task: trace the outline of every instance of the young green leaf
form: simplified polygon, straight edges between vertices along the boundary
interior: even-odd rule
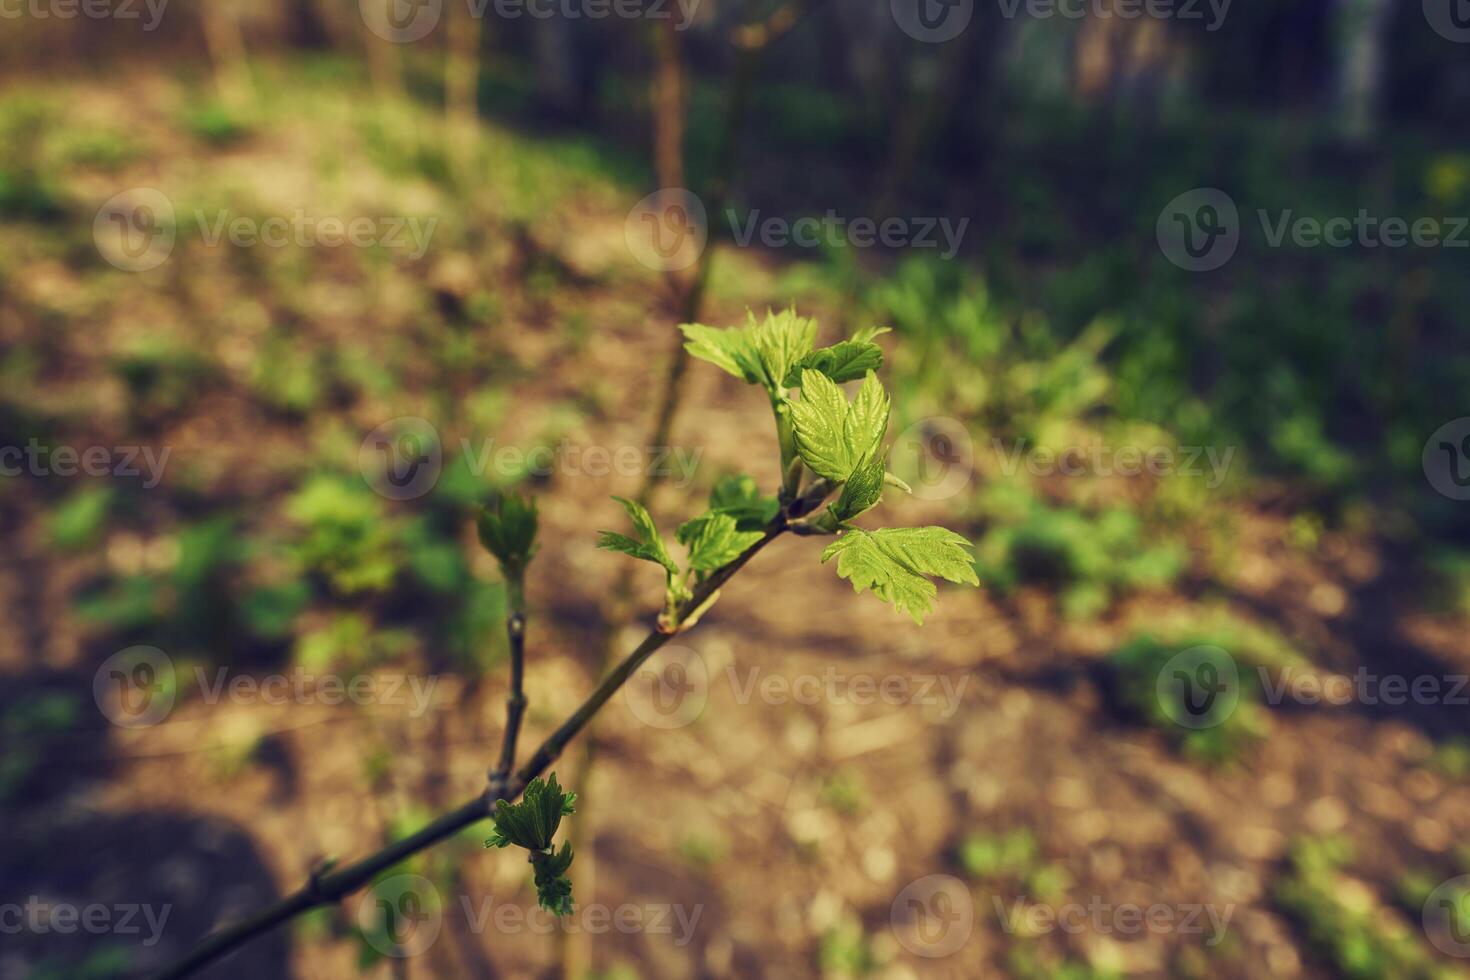
[[[680,328],[688,339],[685,348],[692,356],[711,362],[746,382],[762,384],[774,400],[783,397],[783,383],[795,365],[811,352],[816,332],[816,323],[812,319],[798,316],[792,308],[778,313],[768,311],[764,320],[758,322],[753,313],[748,312],[745,326],[718,329],[699,324],[683,324]]]
[[[539,905],[559,917],[572,914],[572,882],[566,874],[574,858],[570,842],[564,842],[560,852],[532,855],[534,881],[537,891]]]
[[[801,371],[807,369],[819,371],[833,381],[839,383],[855,380],[864,377],[867,372],[879,369],[883,362],[882,350],[876,344],[853,341],[842,341],[835,345],[813,351],[807,355],[790,370],[784,380],[784,386],[788,388],[799,387],[801,383]]]
[[[799,316],[792,307],[778,313],[767,312],[766,319],[757,326],[753,314],[749,315],[746,331],[752,338],[761,362],[764,384],[775,394],[785,387],[785,380],[796,364],[812,352],[816,331],[816,320]]]
[[[817,474],[835,482],[846,481],[857,466],[874,455],[886,429],[889,411],[888,397],[874,374],[868,373],[853,403],[849,405],[840,388],[822,373],[811,369],[802,371],[802,398],[790,405],[798,452],[805,463]]]
[[[866,459],[876,452],[886,430],[891,407],[889,397],[874,373],[869,372],[862,383],[845,420],[848,443],[862,452],[861,459]]]
[[[715,484],[710,496],[711,512],[728,514],[736,519],[738,531],[760,530],[774,519],[779,509],[779,503],[776,498],[762,496],[754,480],[746,475],[727,475]]]
[[[535,779],[527,786],[519,802],[497,801],[493,834],[485,843],[486,847],[502,848],[514,844],[530,851],[539,904],[559,916],[570,914],[572,886],[566,874],[573,860],[571,845],[565,841],[560,852],[554,851],[552,841],[563,817],[575,812],[576,793],[562,791],[554,772],[547,780]]]
[[[738,531],[736,518],[727,514],[711,512],[686,523],[676,531],[676,538],[687,547],[689,567],[697,571],[713,571],[732,561],[764,536],[762,531]]]
[[[482,544],[498,561],[504,573],[508,578],[521,576],[535,552],[535,540],[538,529],[538,514],[534,500],[515,493],[500,493],[477,516],[478,535]]]
[[[503,847],[514,844],[532,851],[543,851],[551,847],[553,838],[562,818],[575,812],[576,794],[562,790],[554,772],[545,780],[538,778],[531,780],[518,803],[500,799],[496,805],[494,834],[486,843],[487,847]]]
[[[969,550],[972,546],[964,537],[941,527],[883,529],[871,532],[852,529],[824,550],[821,558],[824,563],[835,555],[838,559],[837,570],[840,577],[848,579],[859,594],[866,589],[908,614],[920,625],[925,614],[931,610],[937,589],[927,576],[936,576],[960,584],[979,585]]]
[[[684,348],[690,355],[714,364],[736,377],[753,384],[762,382],[760,360],[751,338],[749,328],[738,328],[718,329],[703,324],[680,324],[680,329],[688,340]]]
[[[891,332],[892,328],[884,326],[872,326],[863,328],[854,333],[850,340],[855,343],[861,344],[870,342],[878,336]]]
[[[600,532],[598,547],[607,550],[619,551],[637,558],[662,565],[672,577],[678,575],[679,571],[647,510],[635,501],[619,497],[613,497],[623,506],[639,535],[637,540],[616,532],[604,531]]]
[[[882,456],[875,456],[869,461],[858,466],[844,484],[838,501],[831,509],[838,522],[849,521],[876,505],[880,501],[884,485],[885,461]]]

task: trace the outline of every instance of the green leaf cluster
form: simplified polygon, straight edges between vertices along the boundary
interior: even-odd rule
[[[680,328],[688,339],[685,348],[690,355],[710,362],[748,383],[763,385],[775,402],[784,399],[786,389],[802,386],[802,373],[806,370],[815,370],[837,383],[858,379],[882,366],[883,352],[872,340],[886,328],[871,328],[831,347],[814,349],[817,326],[815,319],[798,316],[793,308],[778,313],[768,311],[763,321],[757,321],[753,313],[748,313],[745,325],[723,329],[697,324],[683,324]]]
[[[764,529],[777,514],[780,505],[774,499],[761,497],[753,481],[748,476],[730,476],[719,482],[711,493],[711,510],[677,527],[674,538],[687,549],[685,569],[675,561],[646,508],[634,501],[614,497],[624,508],[634,526],[636,537],[610,531],[601,531],[598,546],[660,565],[666,572],[666,613],[672,614],[676,605],[692,597],[691,580],[695,584],[702,582],[706,575],[732,562],[764,536]]]
[[[536,852],[548,849],[563,817],[574,813],[577,793],[562,791],[554,772],[545,780],[538,778],[531,781],[518,802],[497,800],[494,835],[485,843],[487,847],[501,848],[514,844]]]
[[[559,916],[571,914],[572,908],[572,884],[567,874],[574,857],[570,843],[565,842],[558,853],[551,843],[563,817],[574,813],[577,794],[562,790],[553,772],[547,780],[535,779],[528,785],[519,802],[497,801],[494,833],[485,843],[486,847],[504,848],[513,844],[529,850],[540,905]]]
[[[682,324],[688,353],[767,391],[776,421],[783,477],[780,497],[764,498],[749,477],[728,477],[715,487],[708,512],[678,527],[675,538],[688,549],[687,573],[696,581],[736,559],[761,538],[766,528],[799,500],[837,495],[821,514],[808,518],[809,503],[789,512],[783,525],[801,533],[841,535],[822,555],[823,563],[836,556],[838,573],[860,592],[869,590],[921,623],[938,592],[933,579],[979,585],[966,538],[940,527],[861,530],[850,522],[880,503],[885,486],[907,487],[886,471],[887,449],[884,442],[891,411],[890,399],[876,373],[883,363],[882,349],[874,342],[887,328],[869,328],[828,347],[816,348],[817,323],[788,309],[758,318],[749,312],[744,323],[724,330],[700,324]],[[598,545],[664,566],[668,577],[668,611],[692,594],[644,508],[622,500],[638,533],[637,537],[604,531]],[[851,400],[840,385],[861,381]]]
[[[508,579],[520,579],[535,552],[535,541],[538,531],[538,513],[534,500],[516,493],[497,493],[493,500],[480,511],[477,520],[478,537],[486,550],[496,558]]]

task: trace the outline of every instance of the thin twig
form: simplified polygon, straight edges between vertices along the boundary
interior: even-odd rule
[[[493,776],[487,790],[414,833],[345,868],[325,874],[313,874],[305,886],[280,901],[212,935],[177,963],[154,975],[154,980],[175,980],[186,977],[252,939],[313,908],[335,903],[403,860],[489,816],[497,800],[516,800],[532,780],[542,775],[566,747],[644,662],[679,633],[679,629],[653,631],[606,676],[578,709],[541,744],[529,760],[509,777]],[[834,489],[824,481],[819,481],[768,525],[762,537],[734,560],[714,572],[675,610],[674,623],[683,623],[765,546],[788,530],[789,521],[814,510]]]
[[[510,688],[506,703],[507,717],[499,763],[491,775],[492,783],[498,780],[502,782],[514,768],[518,736],[527,702],[524,692],[524,655],[526,624],[523,577],[507,582],[509,613],[505,622],[510,653]]]

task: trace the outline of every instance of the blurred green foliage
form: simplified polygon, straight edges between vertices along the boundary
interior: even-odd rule
[[[1289,855],[1287,873],[1278,879],[1273,890],[1276,902],[1286,913],[1301,924],[1314,948],[1344,977],[1354,980],[1449,980],[1463,976],[1459,970],[1434,958],[1409,922],[1386,915],[1369,889],[1344,877],[1353,852],[1350,843],[1340,837],[1299,840]]]

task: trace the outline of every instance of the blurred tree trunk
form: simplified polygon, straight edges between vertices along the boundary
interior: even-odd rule
[[[684,140],[687,100],[680,37],[670,21],[654,24],[653,31],[657,65],[653,85],[655,163],[658,184],[663,188],[685,187],[684,158]]]
[[[1334,12],[1335,84],[1335,129],[1349,143],[1364,143],[1376,132],[1385,72],[1385,47],[1390,0],[1336,0]]]
[[[845,83],[858,93],[867,133],[888,133],[891,128],[890,121],[898,117],[903,97],[903,72],[894,70],[894,65],[903,63],[910,54],[897,44],[902,36],[895,37],[891,13],[884,5],[838,3],[831,9],[832,25],[841,53]],[[889,144],[885,140],[876,152],[885,153]]]
[[[233,107],[239,107],[247,102],[251,86],[243,33],[238,12],[234,5],[226,0],[211,0],[201,5],[202,25],[208,50],[214,70],[217,92],[222,103]]]
[[[612,29],[603,27],[587,29],[584,21],[573,21],[560,15],[535,23],[532,35],[532,52],[534,61],[536,102],[540,112],[562,121],[583,124],[591,122],[595,116],[596,84],[600,62],[599,50],[595,40],[596,32]]]
[[[322,10],[320,0],[285,0],[286,36],[287,43],[298,47],[312,49],[323,49],[332,47],[338,40]]]
[[[393,99],[403,94],[402,72],[398,57],[397,45],[378,37],[365,23],[361,23],[358,33],[363,40],[370,78],[379,98],[384,100]]]
[[[472,12],[468,5],[450,4],[446,46],[445,75],[446,133],[447,154],[457,179],[467,179],[473,167],[478,129],[478,105],[479,63],[483,33],[483,19]]]
[[[1073,67],[1073,93],[1078,102],[1095,105],[1110,91],[1119,71],[1118,64],[1123,40],[1122,31],[1132,25],[1112,15],[1110,0],[1098,0],[1109,11],[1107,16],[1086,16],[1080,22],[1075,41]]]
[[[893,209],[898,206],[922,162],[932,156],[930,152],[941,125],[951,114],[962,92],[973,98],[973,91],[962,83],[967,67],[977,72],[981,70],[980,45],[987,35],[980,31],[970,31],[940,46],[936,56],[917,65],[913,71],[906,103],[901,111],[896,113],[890,136],[888,157],[881,172],[875,206],[875,217],[882,219],[890,216]]]

